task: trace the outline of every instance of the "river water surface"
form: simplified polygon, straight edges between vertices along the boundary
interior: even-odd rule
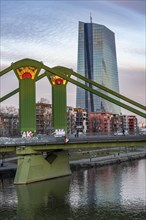
[[[73,171],[71,176],[25,185],[21,185],[17,186],[13,184],[13,178],[11,178],[0,180],[0,219],[5,220],[50,220],[118,220],[146,220],[146,159],[123,163],[118,165],[105,166],[98,168],[92,168],[84,170]]]

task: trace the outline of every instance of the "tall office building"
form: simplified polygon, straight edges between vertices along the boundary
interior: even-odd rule
[[[89,23],[79,22],[78,43],[78,53],[77,72],[82,75],[96,82],[117,92],[119,92],[119,85],[118,76],[117,63],[116,54],[115,41],[115,37],[113,32],[103,25],[92,23],[92,21]],[[80,107],[83,108],[89,112],[104,111],[119,114],[120,112],[120,107],[105,100],[82,89],[77,86],[77,92],[76,107]],[[106,92],[103,93],[107,94]],[[101,90],[97,89],[99,91]]]

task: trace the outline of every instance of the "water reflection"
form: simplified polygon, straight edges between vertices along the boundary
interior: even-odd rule
[[[96,220],[116,220],[125,218],[127,220],[133,220],[137,219],[142,220],[146,220],[146,175],[146,160],[140,160],[116,165],[77,171],[73,172],[72,176],[65,177],[26,185],[18,185],[14,186],[11,179],[4,180],[0,187],[0,217],[4,220],[10,219],[25,220],[89,220],[87,219]]]
[[[15,189],[14,191],[13,179],[11,178],[9,179],[0,179],[0,219],[7,220],[12,219],[16,219],[16,218],[17,202],[18,204],[17,197]]]
[[[17,195],[18,199],[18,207],[17,218],[20,220],[28,220],[43,219],[42,215],[46,217],[45,219],[47,219],[54,214],[51,212],[55,212],[56,216],[58,211],[59,213],[61,209],[64,210],[66,204],[64,198],[65,198],[69,188],[70,180],[71,177],[63,177],[65,178],[60,178],[42,182],[25,185],[19,185],[15,186],[16,188]]]
[[[121,200],[121,177],[117,172],[115,176],[115,174],[113,171],[113,167],[104,167],[96,169],[95,168],[81,172],[77,172],[72,178],[72,183],[70,186],[70,190],[68,195],[69,199],[68,198],[70,205],[74,208],[79,207],[81,203],[82,204],[88,206],[95,204],[98,206],[102,205],[103,206],[107,206],[108,203],[115,203],[115,204]],[[115,170],[116,172],[116,168],[115,166]]]
[[[68,195],[68,201],[73,210],[77,213],[82,213],[82,209],[88,216],[92,211],[92,215],[96,220],[99,216],[99,219],[119,219],[119,217],[126,217],[126,219],[146,219],[146,178],[145,174],[146,168],[146,160],[139,161],[135,161],[112,166],[108,166],[99,168],[94,168],[87,170],[83,172],[78,172],[74,173],[70,187]],[[107,217],[108,214],[110,218]]]
[[[131,204],[131,205],[135,203],[136,204],[138,200],[138,205],[142,204],[140,205],[146,206],[146,160],[141,160],[139,161],[134,161],[130,163],[126,163],[126,164],[122,166],[122,182],[121,195],[122,199],[121,203],[124,204]],[[137,189],[139,190],[136,190]]]

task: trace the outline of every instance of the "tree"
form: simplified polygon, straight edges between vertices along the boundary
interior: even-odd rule
[[[49,100],[48,100],[45,98],[40,98],[40,101],[36,102],[38,103],[42,103],[49,104],[50,103]]]
[[[16,107],[12,106],[2,106],[4,107],[0,106],[0,113],[5,114],[7,114],[12,115],[10,114],[14,115],[18,115],[18,109]]]

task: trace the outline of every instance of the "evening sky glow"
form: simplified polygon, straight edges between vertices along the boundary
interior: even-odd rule
[[[102,1],[98,0],[92,1],[76,1],[78,0],[70,1],[48,1],[31,0],[25,1],[19,0],[15,1],[11,0],[1,0],[1,49],[1,70],[11,65],[11,63],[26,58],[37,59],[35,60],[42,61],[46,65],[50,67],[61,65],[74,69],[76,72],[77,62],[78,32],[78,21],[90,22],[90,12],[92,15],[92,22],[104,25],[115,33],[115,34],[118,68],[119,75],[120,93],[146,106],[146,87],[145,58],[145,45],[146,17],[145,12],[146,4],[146,0],[136,0],[126,1],[114,0]],[[16,78],[12,72],[2,77],[1,82],[1,91],[1,97],[19,86]],[[37,101],[43,96],[51,102],[51,88],[46,78],[37,83]],[[68,105],[75,107],[76,99],[76,87],[69,83],[68,90],[68,96],[67,101]],[[18,105],[18,95],[15,96],[2,103],[1,105]],[[122,110],[123,113],[132,114],[128,111]]]

